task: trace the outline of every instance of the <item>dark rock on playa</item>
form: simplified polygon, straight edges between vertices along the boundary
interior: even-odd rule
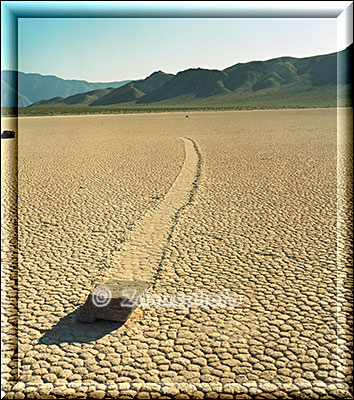
[[[1,135],[1,139],[10,139],[15,138],[15,132],[11,130],[4,130]]]
[[[126,321],[130,314],[139,304],[139,298],[148,287],[149,283],[142,281],[125,281],[111,280],[96,287],[89,295],[85,303],[78,313],[78,322],[93,322],[97,320],[106,320],[118,322],[122,322]]]

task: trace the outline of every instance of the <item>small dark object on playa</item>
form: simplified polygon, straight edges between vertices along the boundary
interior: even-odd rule
[[[8,139],[15,138],[15,132],[10,130],[4,130],[1,135],[1,139]]]
[[[190,116],[186,115],[185,117],[188,118]]]

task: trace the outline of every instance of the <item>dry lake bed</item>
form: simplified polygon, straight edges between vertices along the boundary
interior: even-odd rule
[[[344,116],[348,111],[332,109],[305,109],[301,110],[246,111],[20,118],[18,122],[18,205],[16,201],[16,139],[2,139],[3,269],[3,390],[8,398],[171,398],[276,398],[352,398],[350,391],[352,368],[351,354],[350,309],[351,284],[348,223],[350,192],[347,188],[348,161],[346,134],[352,127],[337,123],[337,114]],[[145,302],[136,308],[125,323],[98,320],[93,323],[78,323],[77,316],[89,293],[98,285],[112,277],[116,279],[139,279],[149,282],[151,295],[155,302]],[[3,119],[3,130],[14,121]],[[16,233],[18,209],[18,238]]]

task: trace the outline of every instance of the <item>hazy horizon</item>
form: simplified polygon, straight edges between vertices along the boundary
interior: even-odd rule
[[[168,71],[156,70],[143,77],[139,78],[129,79],[121,79],[106,81],[108,80],[97,80],[95,81],[78,78],[65,78],[54,74],[46,73],[41,73],[34,71],[27,71],[19,70],[17,71],[22,73],[29,74],[38,74],[44,76],[54,76],[61,79],[68,80],[79,80],[77,81],[83,80],[92,83],[98,83],[113,82],[111,83],[118,81],[135,80],[144,79],[149,76],[155,72],[161,71],[167,74],[175,74],[177,73],[181,71],[178,71],[175,73]],[[264,61],[271,60],[268,58],[266,59],[253,59],[246,61],[240,63],[245,63],[255,61]],[[224,67],[226,68],[222,68],[219,70],[223,70],[236,64],[238,63],[236,63],[226,66]],[[332,52],[328,53],[314,54],[311,56],[323,55],[332,53],[334,52]],[[285,55],[283,56],[278,56],[281,57],[292,57],[294,56]],[[206,69],[214,69],[212,68],[205,68]],[[199,68],[203,68],[205,67],[201,66]],[[297,58],[303,58],[301,57],[294,57]],[[304,56],[307,57],[312,57],[310,56]],[[197,66],[193,68],[198,68]],[[345,48],[341,49],[344,50]]]
[[[222,70],[235,64],[258,60],[262,61],[283,56],[288,56],[300,58],[337,52],[337,31],[336,18],[220,18],[114,18],[110,19],[68,18],[20,18],[18,22],[18,70],[27,73],[38,73],[42,75],[52,75],[65,79],[85,80],[91,82],[105,82],[142,79],[159,70],[175,74],[180,71],[191,68],[217,69]]]

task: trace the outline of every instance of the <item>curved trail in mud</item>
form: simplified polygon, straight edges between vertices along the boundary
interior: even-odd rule
[[[196,183],[200,173],[200,153],[196,144],[192,139],[182,138],[185,148],[185,157],[183,165],[179,174],[164,198],[155,208],[148,211],[136,227],[119,256],[119,259],[111,269],[109,278],[112,280],[139,280],[151,283],[154,281],[166,246],[173,229],[177,222],[180,211],[191,202],[196,187]]]

